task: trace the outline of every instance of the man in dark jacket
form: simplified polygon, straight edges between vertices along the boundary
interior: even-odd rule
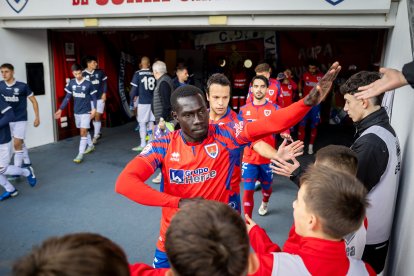
[[[171,94],[174,90],[172,81],[170,77],[167,73],[166,64],[161,61],[156,61],[152,67],[154,76],[156,80],[156,86],[154,92],[152,108],[155,119],[157,125],[161,117],[167,122],[172,120],[171,113],[171,107],[170,98]]]
[[[367,244],[365,247],[362,259],[370,264],[378,274],[383,270],[387,254],[390,234],[393,220],[395,203],[397,192],[401,160],[399,142],[395,132],[389,122],[389,118],[385,109],[381,107],[382,95],[362,100],[358,99],[353,95],[358,91],[358,87],[367,85],[379,79],[380,75],[375,72],[362,71],[351,76],[340,88],[341,93],[344,95],[345,103],[344,109],[355,124],[356,130],[356,139],[351,148],[357,155],[358,159],[358,167],[357,176],[367,189],[371,206],[367,210],[368,225],[367,234]]]

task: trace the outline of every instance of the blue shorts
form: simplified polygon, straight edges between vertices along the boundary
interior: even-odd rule
[[[156,268],[170,268],[170,264],[168,260],[168,258],[166,252],[163,252],[157,249],[156,248],[153,263],[153,267]]]
[[[321,109],[320,105],[319,105],[312,107],[312,108],[300,122],[299,125],[302,126],[306,126],[306,125],[309,120],[311,124],[311,128],[316,128],[317,126],[320,122],[320,109]]]
[[[233,193],[235,194],[229,196],[228,205],[232,208],[240,213],[241,213],[241,209],[240,194],[236,193]]]
[[[242,166],[242,181],[244,185],[244,189],[247,190],[254,190],[255,188],[255,184],[256,180],[260,181],[261,182],[261,186],[263,190],[268,190],[270,187],[272,183],[273,178],[273,174],[269,164],[256,165],[254,164],[244,163],[243,161]]]

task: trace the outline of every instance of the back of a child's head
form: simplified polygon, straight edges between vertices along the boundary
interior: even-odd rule
[[[29,254],[16,261],[13,267],[13,276],[55,276],[59,275],[72,276],[80,276],[82,275],[97,276],[101,275],[106,276],[125,276],[129,275],[129,268],[127,259],[125,253],[120,247],[110,240],[97,234],[87,233],[79,233],[75,234],[71,234],[60,237],[53,237],[46,240],[39,246],[34,247]]]
[[[356,153],[349,148],[345,146],[339,145],[329,145],[317,151],[315,159],[315,165],[323,165],[328,167],[355,175],[357,174],[358,161]]]
[[[317,216],[321,222],[323,232],[330,237],[336,239],[340,239],[346,235],[357,230],[361,225],[366,213],[366,207],[368,206],[367,191],[361,182],[354,176],[348,173],[332,169],[323,165],[317,166],[312,165],[308,168],[306,172],[300,179],[301,187],[305,188],[305,192],[303,197],[307,208]]]
[[[187,276],[238,276],[246,274],[249,254],[249,240],[245,224],[239,214],[227,205],[214,201],[200,200],[186,205],[175,215],[167,231],[166,238],[166,251],[172,268],[175,275]]]

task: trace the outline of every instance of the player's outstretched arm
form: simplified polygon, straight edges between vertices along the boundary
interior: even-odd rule
[[[126,166],[119,176],[116,182],[115,191],[134,201],[143,205],[154,206],[169,207],[178,208],[180,198],[156,190],[147,185],[145,182],[154,172],[154,168],[147,163],[141,156],[137,156]]]
[[[315,106],[321,103],[326,97],[330,91],[334,81],[339,73],[341,69],[341,67],[338,62],[334,62],[327,72],[322,78],[319,82],[310,92],[304,99],[304,102],[306,105]]]
[[[253,148],[257,153],[263,157],[270,159],[281,158],[285,160],[289,160],[294,156],[299,156],[303,154],[303,146],[304,148],[303,142],[299,140],[287,145],[287,140],[285,139],[282,143],[277,150],[273,147],[265,142],[260,140],[258,142],[254,143]]]
[[[259,254],[264,254],[274,252],[280,252],[281,250],[279,246],[271,241],[271,240],[265,231],[258,225],[247,215],[245,215],[246,227],[247,227],[251,245],[255,252]]]
[[[365,86],[359,87],[357,90],[362,91],[355,94],[356,99],[367,99],[381,94],[391,90],[399,88],[408,84],[408,83],[403,73],[395,69],[389,68],[381,68],[380,71],[383,75],[381,78],[370,84]]]

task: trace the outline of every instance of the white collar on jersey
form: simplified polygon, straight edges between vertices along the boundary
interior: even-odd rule
[[[91,75],[93,74],[95,70],[92,70],[91,72],[86,69],[85,68],[83,72],[85,72]]]
[[[15,85],[17,81],[15,80],[17,79],[13,79],[13,83],[9,85],[6,81],[3,82],[7,85],[5,86],[11,87]]]
[[[82,78],[82,80],[78,82],[78,81],[75,77],[75,80],[78,85],[82,84],[85,80],[85,78]]]

